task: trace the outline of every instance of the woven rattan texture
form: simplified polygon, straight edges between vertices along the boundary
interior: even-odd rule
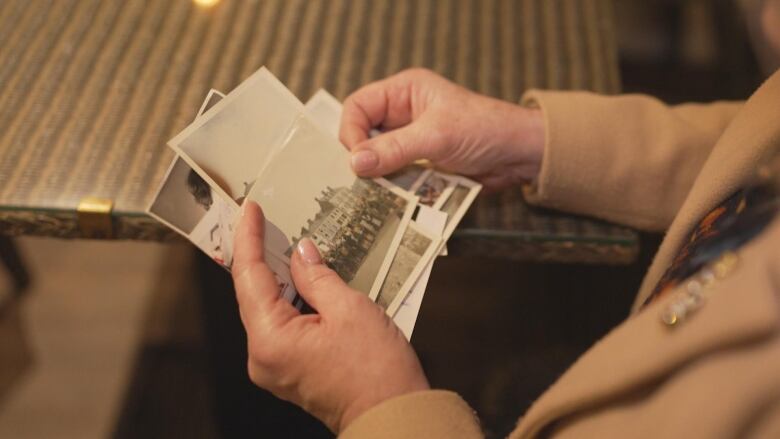
[[[78,237],[74,210],[84,195],[114,199],[119,238],[159,239],[165,235],[155,223],[138,218],[150,200],[172,156],[164,142],[189,123],[210,87],[228,91],[261,65],[266,65],[303,100],[322,86],[341,98],[362,84],[411,66],[426,66],[474,90],[513,101],[528,87],[594,90],[609,93],[619,90],[611,6],[608,0],[269,0],[223,0],[206,9],[186,0],[5,0],[0,2],[0,142],[0,216],[5,232]],[[478,232],[504,231],[631,240],[632,233],[600,223],[530,212],[516,192],[480,198],[464,226]],[[38,220],[48,215],[52,221]]]

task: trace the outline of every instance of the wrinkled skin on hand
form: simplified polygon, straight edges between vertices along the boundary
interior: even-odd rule
[[[527,108],[474,93],[424,69],[409,69],[385,79],[366,85],[345,99],[340,129],[340,139],[352,152],[352,165],[357,174],[366,177],[376,177],[390,173],[418,159],[427,159],[440,169],[470,176],[482,182],[487,189],[500,189],[535,179],[539,171],[544,145],[544,125],[540,110]],[[375,127],[384,133],[369,139],[369,133]]]
[[[401,332],[379,307],[366,296],[348,287],[333,270],[324,265],[314,244],[308,239],[302,240],[291,260],[292,277],[299,293],[318,313],[304,315],[281,297],[275,277],[263,259],[263,216],[258,204],[247,202],[235,236],[233,275],[241,317],[248,339],[248,370],[251,380],[257,385],[270,391],[278,397],[295,403],[322,421],[334,432],[340,432],[354,419],[366,410],[387,399],[406,393],[428,389],[429,385],[415,354]]]

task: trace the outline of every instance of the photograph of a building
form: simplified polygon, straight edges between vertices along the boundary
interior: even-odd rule
[[[304,237],[312,239],[322,254],[323,260],[347,282],[352,281],[375,245],[386,235],[392,235],[396,227],[386,227],[400,220],[408,201],[381,187],[372,180],[356,179],[350,187],[326,187],[316,199],[320,207],[314,218],[309,219],[286,253],[290,255],[298,240]]]
[[[290,257],[293,248],[302,237],[312,237],[323,255],[323,259],[354,289],[375,298],[416,205],[416,197],[382,180],[358,179],[349,164],[349,154],[342,144],[317,127],[315,123],[302,116],[267,165],[259,174],[247,198],[258,203],[264,211],[267,230],[274,228],[279,231],[280,239],[273,242],[266,237],[265,246],[268,252]]]

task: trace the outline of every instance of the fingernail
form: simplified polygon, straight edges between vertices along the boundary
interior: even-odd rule
[[[241,205],[240,214],[242,218],[245,214],[248,202],[249,201],[245,200],[244,201]]]
[[[318,249],[312,240],[308,238],[303,238],[298,241],[297,247],[297,251],[304,261],[309,264],[320,264],[322,261],[320,253]]]
[[[379,162],[379,158],[377,154],[373,151],[369,150],[362,150],[356,152],[352,154],[351,161],[353,170],[358,173],[367,172],[372,170],[377,167]]]

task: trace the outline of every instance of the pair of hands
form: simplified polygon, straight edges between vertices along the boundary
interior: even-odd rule
[[[235,235],[233,275],[241,317],[248,336],[248,371],[253,382],[280,397],[301,406],[336,432],[342,431],[351,421],[368,409],[394,396],[430,388],[415,353],[400,331],[381,309],[364,295],[350,288],[330,269],[323,264],[316,246],[308,239],[301,240],[291,259],[293,281],[302,296],[318,313],[303,315],[280,296],[275,277],[263,260],[263,219],[261,209],[255,203],[247,203]],[[394,171],[417,159],[428,159],[439,168],[471,176],[481,181],[488,189],[498,189],[535,178],[541,162],[544,131],[539,112],[473,93],[425,70],[414,69],[362,87],[345,101],[341,126],[341,140],[352,152],[351,160],[356,174],[367,177],[377,177]],[[373,138],[368,137],[369,130],[379,127],[384,133]]]

